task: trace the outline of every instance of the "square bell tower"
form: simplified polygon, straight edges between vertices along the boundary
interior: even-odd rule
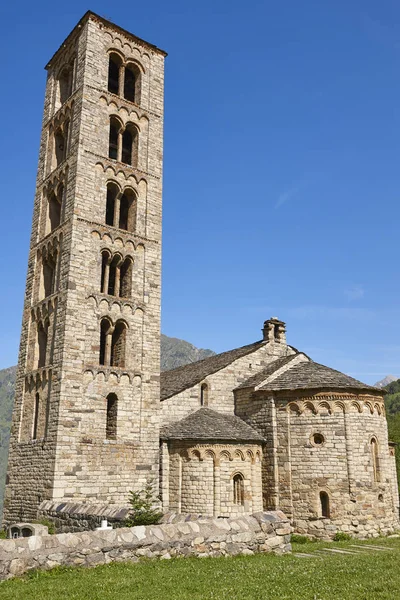
[[[95,14],[88,11],[49,61],[34,208],[4,507],[5,521],[35,519],[41,502],[46,500],[126,505],[129,491],[142,489],[149,480],[158,481],[159,431],[160,312],[164,60],[166,53]]]

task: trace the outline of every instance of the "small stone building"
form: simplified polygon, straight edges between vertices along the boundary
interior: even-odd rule
[[[224,415],[206,407],[202,407],[177,423],[163,427],[161,431],[162,449],[162,486],[164,510],[180,513],[202,513],[207,515],[236,516],[245,513],[249,514],[263,510],[261,476],[262,445],[265,441],[262,435],[235,415]]]
[[[286,343],[285,324],[274,318],[265,322],[261,341],[161,374],[162,434],[162,489],[164,509],[221,515],[253,510],[262,503],[258,495],[261,489],[263,509],[280,509],[290,517],[297,531],[320,536],[330,536],[338,529],[362,535],[391,531],[398,525],[399,500],[393,447],[389,443],[382,390],[367,385],[337,371],[319,364]],[[246,482],[244,495],[236,494],[235,473],[240,473]],[[222,479],[224,461],[217,458],[221,440],[225,446],[218,456],[229,457]],[[259,438],[249,438],[249,431],[259,434]],[[237,425],[241,421],[248,428],[242,431]],[[258,442],[256,447],[248,447],[251,439]],[[252,470],[246,472],[247,456]],[[235,418],[235,436],[230,426]],[[257,462],[258,454],[262,456],[261,465]]]

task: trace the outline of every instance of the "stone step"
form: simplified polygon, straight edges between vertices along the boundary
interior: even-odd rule
[[[326,552],[330,553],[347,554],[353,555],[357,554],[357,552],[348,550],[344,550],[335,548],[324,548],[320,550],[315,551],[317,552],[321,552],[326,553]]]
[[[305,553],[297,552],[292,554],[295,556],[304,557],[310,557],[315,558],[316,556],[315,554],[311,554]]]
[[[369,551],[371,550],[384,551],[392,551],[395,549],[390,547],[386,547],[371,545],[351,545],[351,547],[363,549],[365,549]]]

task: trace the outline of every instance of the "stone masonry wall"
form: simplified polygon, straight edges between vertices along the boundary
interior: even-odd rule
[[[167,465],[163,455],[163,479],[162,494],[163,510],[186,513],[199,512],[206,515],[230,517],[262,511],[261,450],[261,445],[241,443],[208,443],[197,444],[181,441],[174,441],[169,444]],[[243,504],[235,503],[233,477],[239,473],[243,478]],[[163,453],[168,451],[163,444]]]
[[[332,537],[338,529],[360,537],[390,533],[399,526],[398,511],[396,500],[398,494],[388,442],[386,421],[382,396],[364,395],[349,392],[285,393],[273,396],[262,393],[249,394],[248,390],[238,390],[236,396],[237,414],[267,438],[264,455],[263,481],[264,509],[274,503],[292,519],[296,531],[318,537]],[[321,493],[328,496],[328,516],[322,513]],[[374,468],[372,440],[377,441],[377,454]]]
[[[59,566],[93,566],[115,562],[136,562],[142,558],[160,558],[167,559],[179,556],[222,556],[242,554],[250,555],[259,552],[287,553],[291,551],[290,540],[291,528],[284,514],[279,511],[267,513],[257,513],[252,516],[225,519],[199,518],[169,515],[168,522],[159,525],[77,533],[36,536],[14,540],[0,540],[0,576],[2,580],[21,575],[32,569],[49,569]]]

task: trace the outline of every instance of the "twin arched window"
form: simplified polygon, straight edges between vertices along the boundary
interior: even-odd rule
[[[138,128],[132,123],[128,123],[124,126],[118,118],[112,115],[110,118],[109,143],[109,158],[135,167],[137,166],[138,150]]]
[[[101,289],[100,288],[101,293],[124,298],[130,298],[132,291],[132,279],[133,261],[131,257],[126,257],[125,259],[119,254],[112,256],[108,250],[104,250],[102,254]]]
[[[115,227],[131,232],[135,232],[136,228],[137,212],[137,197],[133,190],[127,189],[122,192],[116,184],[110,181],[107,185],[107,190],[106,213],[105,218],[106,224]]]
[[[131,102],[138,104],[140,104],[141,84],[141,70],[137,64],[130,62],[124,64],[121,56],[116,53],[110,53],[109,58],[108,81],[108,91],[114,94],[118,95]]]
[[[126,335],[127,327],[125,322],[121,320],[116,321],[115,326],[106,318],[101,319],[100,334],[100,349],[99,364],[106,366],[114,366],[122,368],[125,367],[126,339]]]

